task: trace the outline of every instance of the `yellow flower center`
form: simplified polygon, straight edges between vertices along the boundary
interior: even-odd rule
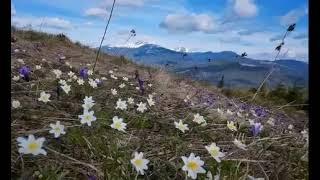
[[[230,130],[236,130],[236,128],[234,124],[235,123],[229,123],[228,126]]]
[[[115,124],[115,128],[118,129],[122,128],[121,127],[121,123],[120,122],[116,122]]]
[[[143,162],[142,159],[137,159],[133,162],[137,165],[135,166],[142,166]]]
[[[187,166],[188,168],[194,171],[198,169],[199,165],[198,167],[198,164],[195,162],[192,161],[188,163]]]
[[[32,152],[33,152],[39,148],[39,145],[37,143],[33,142],[34,143],[30,143],[28,146],[29,150]]]
[[[57,132],[60,132],[60,128],[56,127],[54,130]]]
[[[210,153],[213,157],[219,156],[218,155],[219,151],[217,151],[219,150],[215,148],[211,150]]]
[[[88,121],[92,118],[91,117],[90,115],[86,115],[85,118],[86,121]]]

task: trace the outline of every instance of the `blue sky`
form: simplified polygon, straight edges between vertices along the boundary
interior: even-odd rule
[[[167,48],[174,49],[180,47],[184,47],[190,51],[233,51],[239,53],[246,51],[251,58],[266,59],[272,59],[275,53],[274,49],[290,23],[297,23],[296,29],[287,38],[280,58],[292,58],[308,62],[308,1],[304,0],[170,0],[117,0],[116,4],[104,45],[119,46],[132,46],[138,41],[157,44]],[[106,20],[111,10],[112,0],[56,0],[52,1],[46,0],[12,0],[12,24],[25,28],[30,27],[34,29],[54,33],[65,33],[73,40],[93,47],[97,47],[103,33]],[[135,37],[126,42],[131,29],[135,29],[137,33]]]

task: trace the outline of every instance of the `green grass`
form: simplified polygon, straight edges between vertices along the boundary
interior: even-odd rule
[[[102,55],[97,67],[100,68],[93,78],[107,77],[102,86],[93,90],[88,84],[79,87],[76,82],[71,83],[73,88],[68,96],[63,91],[58,101],[56,97],[55,91],[57,85],[50,67],[59,68],[64,72],[63,79],[67,79],[68,67],[52,61],[51,65],[44,65],[42,70],[32,73],[32,82],[26,83],[22,81],[12,83],[12,99],[18,99],[22,104],[22,108],[17,110],[12,109],[11,154],[12,161],[11,172],[13,179],[31,179],[35,171],[40,171],[35,179],[87,179],[88,175],[99,176],[100,179],[135,179],[137,174],[130,161],[135,151],[142,152],[150,162],[144,176],[140,175],[137,179],[185,179],[185,172],[181,170],[183,163],[181,156],[189,156],[192,151],[205,162],[204,168],[214,175],[220,170],[221,178],[228,179],[245,179],[246,175],[252,175],[256,177],[264,177],[264,170],[271,179],[308,179],[308,164],[299,159],[306,151],[298,130],[290,134],[281,134],[283,126],[272,127],[266,125],[260,136],[260,140],[253,138],[249,130],[248,118],[238,118],[240,125],[238,132],[231,132],[226,126],[227,118],[221,118],[213,108],[188,107],[183,103],[184,92],[178,84],[183,82],[193,87],[191,94],[198,90],[205,89],[221,97],[223,96],[216,88],[202,82],[196,82],[173,76],[157,69],[138,66],[125,59],[110,58],[106,55]],[[48,156],[38,156],[24,155],[21,159],[19,156],[16,138],[29,134],[34,134],[38,137],[46,137],[45,146],[55,151],[47,150]],[[123,100],[133,96],[135,103],[146,102],[147,95],[154,92],[156,92],[156,106],[148,107],[148,111],[141,113],[136,111],[137,106],[129,105],[126,111],[114,109],[119,98]],[[79,114],[83,111],[81,104],[85,96],[92,96],[96,103],[93,108],[97,119],[90,128],[86,125],[80,126]],[[50,35],[33,32],[16,31],[17,35],[25,43],[33,44],[35,40],[46,43],[48,38],[52,38],[52,43],[62,43],[59,39]],[[227,154],[232,153],[228,159],[218,163],[209,155],[204,146],[211,144],[214,141]],[[146,86],[146,92],[143,96],[135,89],[137,82],[132,76],[132,69],[137,69],[141,75],[154,85],[151,89]],[[56,139],[45,129],[58,120],[67,127],[66,134]],[[238,149],[232,142],[239,133],[245,134],[246,144],[254,143],[247,152]],[[126,133],[120,132],[110,127],[114,116],[122,117],[127,124]],[[50,91],[52,101],[47,104],[36,101],[41,90]],[[175,128],[173,122],[181,119],[189,125],[190,130],[183,133]],[[208,125],[203,127],[192,121],[194,113],[199,113],[205,117]],[[26,51],[34,56],[26,61],[29,65],[39,64],[42,57],[50,58],[43,54],[35,56],[32,51]],[[58,48],[67,49],[69,53],[81,54],[80,59],[87,54],[72,46],[65,45]],[[114,73],[119,76],[119,80],[113,80],[107,72],[115,67],[119,69]],[[121,76],[126,76],[130,78],[123,90],[118,87],[123,81]],[[222,98],[217,102],[221,108],[226,109],[228,101]],[[17,72],[18,67],[16,55],[12,55],[14,67],[11,72]],[[116,88],[119,93],[115,96],[111,95],[110,88]],[[163,85],[163,77],[170,77],[168,85]],[[197,179],[205,179],[205,174],[199,174]],[[231,95],[237,98],[245,94],[240,93]],[[192,100],[196,101],[201,95],[196,95]],[[78,67],[73,67],[73,71],[78,73]],[[261,161],[260,166],[255,162],[248,161]],[[32,83],[36,84],[32,88],[28,85]],[[44,51],[51,48],[43,46]],[[153,74],[154,78],[145,78]],[[283,125],[287,128],[289,122]],[[32,132],[36,130],[43,130],[38,132]],[[135,84],[131,87],[129,83]]]

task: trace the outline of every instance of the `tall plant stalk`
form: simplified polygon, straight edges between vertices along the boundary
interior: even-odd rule
[[[94,72],[96,65],[96,64],[98,60],[99,54],[101,50],[102,44],[104,40],[106,33],[107,30],[112,16],[114,7],[116,0],[113,0],[113,2],[110,14],[108,20],[107,24],[106,25],[104,33],[102,38],[100,44],[96,57],[95,62],[93,68],[93,72]]]
[[[278,57],[282,48],[282,45],[284,45],[284,41],[287,36],[288,32],[293,31],[295,26],[295,24],[291,24],[293,25],[290,25],[288,29],[286,31],[279,46],[275,49],[277,50],[278,50],[278,51],[274,59],[275,62]],[[259,86],[257,90],[251,100],[251,101],[255,101],[254,100],[264,84],[274,71],[275,69],[274,67],[275,63],[273,63],[271,68],[269,72],[263,80]],[[278,48],[280,49],[277,49]]]

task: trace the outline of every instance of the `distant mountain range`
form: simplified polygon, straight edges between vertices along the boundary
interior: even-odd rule
[[[295,84],[301,86],[308,87],[308,63],[291,59],[284,59],[275,61],[261,60],[240,57],[237,53],[231,51],[213,52],[190,52],[185,48],[182,47],[172,50],[157,45],[142,43],[134,47],[115,47],[103,46],[102,51],[108,54],[118,56],[122,55],[131,60],[137,63],[152,66],[160,66],[165,67],[170,71],[199,80],[203,80],[213,84],[217,84],[223,75],[224,77],[224,82],[226,87],[238,87],[249,88],[258,86],[270,69],[273,64],[276,69],[267,83],[270,88],[274,87],[280,83],[291,85]]]

